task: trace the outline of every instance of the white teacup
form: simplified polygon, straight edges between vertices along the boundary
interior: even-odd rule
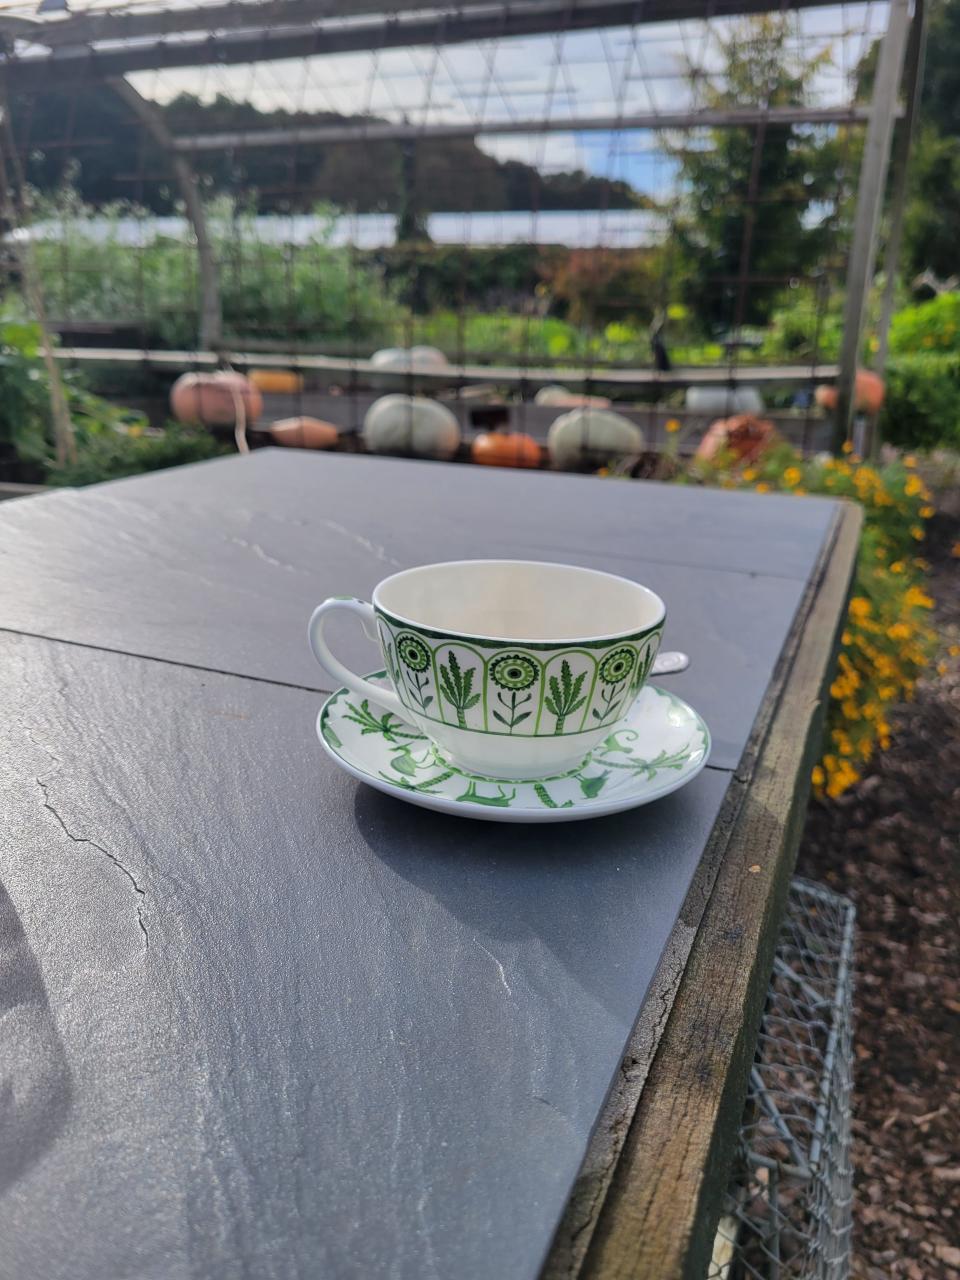
[[[372,604],[346,596],[328,599],[312,613],[307,636],[314,656],[338,683],[410,722],[434,741],[442,754],[468,772],[513,779],[545,777],[576,768],[625,714],[642,688],[659,649],[665,617],[664,602],[648,588],[619,576],[572,566],[525,561],[474,560],[422,566],[387,577],[375,588]],[[322,634],[328,615],[337,608],[358,614],[370,639],[378,638],[394,692],[349,671],[330,651]]]

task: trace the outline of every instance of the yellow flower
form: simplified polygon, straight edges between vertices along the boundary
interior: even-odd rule
[[[948,655],[951,657],[955,657],[960,656],[960,645],[955,644],[948,647]]]
[[[907,480],[904,487],[905,494],[910,497],[917,496],[923,488],[922,482],[918,476],[914,475],[910,475]]]
[[[915,455],[906,455],[903,460],[904,466],[908,468],[916,468],[917,462]]]
[[[821,765],[815,765],[811,774],[811,779],[814,786],[818,788],[823,788],[825,781],[825,774]]]
[[[853,445],[851,441],[848,440],[843,442],[842,447],[842,452],[845,454],[851,454],[853,451]]]
[[[925,505],[920,508],[919,514],[922,518],[927,519],[932,518],[935,513],[935,508],[931,505]]]
[[[960,558],[960,541],[954,543],[951,549],[951,553],[950,553],[953,558]]]
[[[665,430],[669,433],[674,433],[680,430],[681,424],[677,419],[671,418],[665,423]]]
[[[934,600],[918,586],[911,586],[906,593],[904,599],[904,603],[911,608],[919,607],[929,609],[934,607]]]
[[[144,432],[143,426],[139,425],[134,425],[129,427],[127,433],[130,438],[138,438],[142,436]]]
[[[889,566],[891,573],[899,575],[905,573],[905,564],[901,561],[896,561]]]
[[[743,471],[742,476],[743,480],[748,483],[752,482],[756,479],[757,471],[753,468],[747,468]]]
[[[948,667],[946,662],[940,661],[937,665],[937,671],[939,675],[944,675],[947,673]]]
[[[799,484],[802,478],[802,473],[798,467],[790,466],[784,472],[783,479],[785,484],[789,487],[794,487]]]
[[[864,597],[859,596],[854,598],[850,601],[849,610],[850,614],[858,621],[870,616],[872,609],[870,601]]]
[[[924,532],[922,526],[917,525],[913,525],[910,529],[912,537],[916,540],[923,540],[924,536]]]
[[[875,335],[870,337],[869,343],[869,347],[870,351],[876,353],[879,349],[879,339]]]
[[[794,491],[795,495],[800,496],[805,496],[807,492],[805,488],[797,486]]]
[[[770,493],[770,488],[769,484],[765,483],[760,483],[755,486],[755,492],[760,493]]]

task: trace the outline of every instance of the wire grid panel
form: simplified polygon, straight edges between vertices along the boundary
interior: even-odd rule
[[[849,1275],[852,1196],[850,1133],[852,1077],[852,966],[855,914],[853,903],[821,886],[798,878],[791,883],[786,915],[781,929],[741,1129],[735,1171],[728,1193],[707,1280],[841,1280]]]

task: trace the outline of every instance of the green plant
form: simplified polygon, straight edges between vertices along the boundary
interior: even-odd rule
[[[904,307],[892,317],[890,329],[890,351],[899,354],[913,354],[953,352],[960,352],[960,293],[943,293],[935,298],[917,305]]]
[[[73,414],[77,444],[77,460],[64,466],[49,462],[45,479],[53,486],[81,486],[207,459],[227,451],[207,432],[173,424],[160,431],[146,431],[140,423],[124,428],[119,410],[110,411],[97,417],[78,414],[74,401]]]
[[[910,448],[927,448],[942,445],[957,447],[960,443],[960,351],[947,354],[899,355],[889,358],[886,369],[886,395],[881,417],[882,439]]]
[[[926,618],[933,602],[922,586],[926,564],[915,552],[924,535],[923,522],[934,513],[929,494],[910,457],[878,469],[853,456],[806,461],[787,444],[768,451],[753,465],[740,467],[730,455],[693,467],[693,478],[725,488],[752,488],[759,492],[815,493],[858,501],[864,509],[864,524],[853,592],[841,641],[837,676],[832,685],[824,755],[812,774],[816,789],[836,797],[856,781],[875,750],[889,745],[890,729],[886,714],[889,705],[912,696],[917,677],[931,657],[936,638]]]
[[[186,228],[180,236],[163,235],[144,209],[118,202],[96,210],[84,204],[73,190],[66,189],[38,205],[35,216],[45,231],[35,242],[34,252],[49,315],[60,323],[99,322],[131,326],[148,345],[192,349],[197,343],[199,327],[199,283],[196,247]],[[315,210],[316,229],[306,244],[262,243],[252,213],[223,196],[209,204],[206,215],[218,265],[225,332],[233,336],[371,346],[391,339],[404,314],[374,265],[354,258],[350,249],[332,245],[333,212],[324,206]]]
[[[39,326],[8,313],[0,316],[0,466],[10,479],[32,482],[42,479],[44,467],[50,453],[48,434],[50,406],[46,375],[40,355],[41,330]]]
[[[769,327],[765,335],[760,354],[764,359],[793,361],[834,360],[838,357],[841,343],[843,320],[843,297],[836,293],[827,296],[810,287],[790,291],[782,297],[771,314]]]

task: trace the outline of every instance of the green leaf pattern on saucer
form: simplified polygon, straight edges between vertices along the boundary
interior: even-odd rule
[[[543,779],[501,780],[468,773],[444,758],[434,744],[409,723],[343,688],[327,700],[318,719],[318,733],[329,753],[351,773],[384,791],[392,791],[429,807],[518,821],[557,821],[635,807],[681,786],[702,769],[709,751],[709,733],[703,720],[680,699],[667,690],[647,685],[629,711],[578,769]],[[462,668],[453,665],[446,674],[449,701],[466,711],[477,694]],[[510,716],[510,695],[522,695],[527,674],[520,660],[511,663],[505,657],[498,682],[506,696],[504,716]],[[560,669],[551,696],[561,716],[564,706],[575,711],[580,695],[576,678]],[[614,686],[634,673],[611,662],[607,675]],[[387,683],[386,672],[377,672],[368,679]]]

